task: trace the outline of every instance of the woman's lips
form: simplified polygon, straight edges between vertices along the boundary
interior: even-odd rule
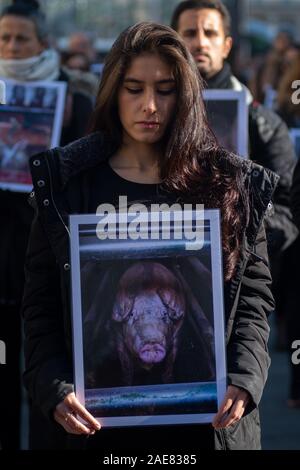
[[[160,124],[157,122],[148,122],[144,121],[146,122],[138,122],[137,124],[138,126],[143,128],[146,129],[154,129],[158,127],[159,127]]]

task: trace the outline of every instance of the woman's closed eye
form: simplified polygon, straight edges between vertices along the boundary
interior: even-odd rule
[[[169,95],[175,92],[175,88],[174,87],[170,89],[166,89],[160,90],[162,89],[157,90],[156,92],[161,95]],[[132,88],[126,87],[126,90],[131,94],[138,94],[144,91],[140,88]]]
[[[162,95],[169,95],[175,92],[175,88],[173,87],[169,89],[157,90],[157,94],[158,93]]]
[[[129,93],[133,94],[137,94],[143,91],[141,90],[143,89],[137,88],[132,88],[126,87],[126,89]]]

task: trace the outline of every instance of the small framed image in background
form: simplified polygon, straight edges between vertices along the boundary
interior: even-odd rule
[[[4,105],[6,101],[6,89],[5,82],[2,80],[0,80],[0,105]]]
[[[298,160],[300,157],[300,128],[291,128],[289,132],[290,132],[290,136],[294,146],[296,155]]]
[[[28,162],[30,156],[55,146],[59,145],[65,104],[66,83],[62,82],[20,82],[5,80],[6,96],[6,102],[0,108],[0,188],[26,192],[31,190],[32,185]]]
[[[137,232],[132,227],[136,217],[131,210],[127,213],[88,215],[75,215],[70,217],[72,294],[73,344],[76,396],[100,422],[103,427],[211,422],[225,394],[226,377],[223,302],[223,285],[219,210],[209,210],[202,213],[203,243],[193,243],[191,235],[199,218],[196,210],[184,218],[189,235],[184,228],[178,236],[178,222],[182,214],[174,211],[169,238],[162,226],[160,212],[140,212],[138,221],[144,220]],[[150,221],[158,221],[155,227]]]
[[[218,140],[219,144],[227,150],[245,158],[248,158],[248,106],[246,100],[246,91],[210,89],[212,90],[204,90],[203,94],[206,105],[208,120],[210,126]]]

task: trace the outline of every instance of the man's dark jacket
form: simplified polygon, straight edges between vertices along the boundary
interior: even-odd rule
[[[108,159],[114,150],[105,140],[100,133],[96,133],[62,148],[54,149],[31,158],[31,167],[34,189],[30,199],[36,211],[29,244],[26,265],[26,281],[23,305],[25,329],[25,384],[33,404],[41,409],[51,425],[54,407],[73,389],[70,296],[70,272],[68,214],[73,213],[83,213],[87,211],[86,201],[89,193],[89,178],[100,161]],[[243,419],[228,429],[215,432],[216,449],[256,449],[260,447],[260,430],[257,406],[261,398],[270,361],[267,346],[269,331],[267,316],[274,309],[264,227],[264,218],[270,207],[270,201],[277,182],[277,176],[250,161],[245,161],[220,149],[220,158],[225,159],[229,166],[233,165],[241,168],[245,185],[249,188],[250,218],[244,234],[243,245],[236,272],[231,281],[225,284],[225,310],[228,374],[228,383],[246,389],[251,396],[252,400]]]
[[[291,194],[291,206],[294,219],[296,225],[299,231],[300,231],[300,159],[297,164],[294,172],[292,189]]]
[[[297,231],[293,223],[290,208],[290,192],[296,160],[295,151],[286,124],[277,114],[258,103],[253,101],[250,91],[233,76],[229,64],[225,62],[222,70],[213,77],[207,80],[206,85],[208,89],[226,89],[245,90],[249,109],[249,157],[258,164],[275,172],[280,178],[273,199],[275,213],[273,218],[267,218],[266,225],[270,254],[277,253],[291,244],[297,236]]]

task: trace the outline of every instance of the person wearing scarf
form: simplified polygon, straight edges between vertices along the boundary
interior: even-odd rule
[[[20,306],[24,282],[24,262],[30,228],[33,216],[33,212],[27,201],[28,194],[0,190],[0,313],[0,340],[6,344],[6,365],[0,367],[0,446],[4,449],[18,449],[20,445],[21,376],[21,329]],[[58,53],[48,46],[45,16],[40,10],[37,0],[20,0],[14,2],[0,13],[0,79],[11,79],[21,81],[69,81],[68,75],[60,67],[60,59]],[[68,87],[60,145],[64,145],[84,135],[91,111],[93,107],[93,102],[86,94],[77,92],[71,93]]]
[[[22,59],[6,59],[0,56],[0,76],[5,78],[22,81],[51,81],[58,80],[60,73],[60,62],[58,53],[53,49],[48,48],[44,50],[38,55]]]

